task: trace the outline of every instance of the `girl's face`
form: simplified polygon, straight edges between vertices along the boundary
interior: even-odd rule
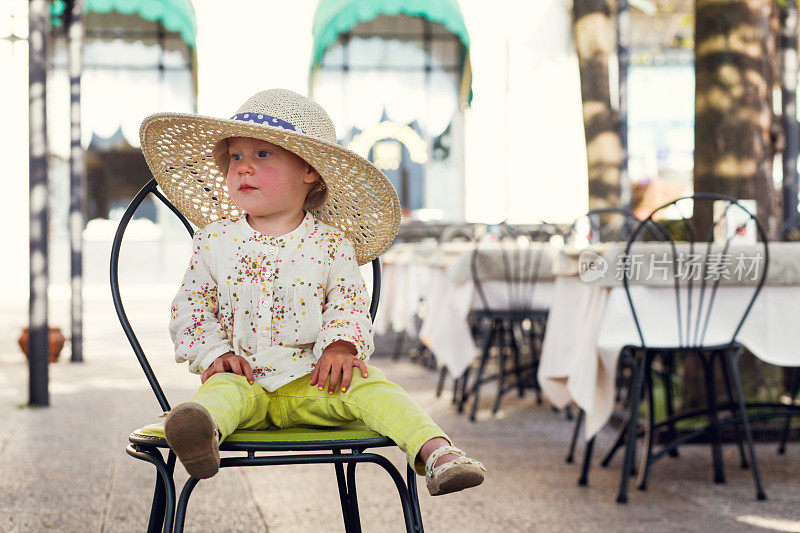
[[[229,164],[227,175],[227,187],[229,195],[235,204],[253,217],[266,217],[293,213],[301,211],[306,196],[315,181],[319,178],[319,174],[298,156],[278,146],[258,139],[242,137],[229,138],[228,146]]]

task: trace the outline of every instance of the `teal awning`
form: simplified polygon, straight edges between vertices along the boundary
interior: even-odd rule
[[[312,74],[319,65],[326,50],[335,43],[340,34],[347,32],[360,23],[369,21],[381,15],[405,15],[415,17],[422,17],[432,22],[441,24],[460,39],[464,47],[463,70],[461,91],[463,102],[468,103],[471,98],[471,70],[469,58],[469,36],[457,0],[320,0],[314,16],[312,31],[314,40],[311,70]]]
[[[189,0],[85,0],[85,12],[106,13],[114,11],[127,15],[137,15],[144,19],[152,21],[160,21],[167,30],[179,33],[188,46],[194,48],[196,40],[196,22],[193,8]],[[51,5],[51,18],[55,21],[64,11],[64,1],[57,1]]]

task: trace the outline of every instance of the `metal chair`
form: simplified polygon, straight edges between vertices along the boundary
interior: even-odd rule
[[[395,484],[400,497],[407,532],[422,532],[423,528],[417,494],[415,471],[408,465],[406,481],[391,462],[382,455],[367,451],[367,449],[396,446],[392,440],[370,430],[361,424],[329,429],[297,428],[281,430],[249,431],[236,431],[219,445],[221,451],[243,452],[242,456],[221,458],[221,468],[268,465],[305,464],[334,464],[346,532],[361,532],[354,468],[359,463],[375,463],[387,471]],[[157,475],[147,532],[165,531],[182,532],[189,498],[199,479],[191,478],[186,482],[177,501],[173,475],[176,458],[163,437],[135,432],[130,436],[126,452],[135,458],[149,462],[156,467]],[[194,233],[188,221],[159,191],[155,180],[151,180],[138,193],[122,216],[112,246],[110,271],[113,302],[124,331],[163,411],[170,411],[170,405],[133,331],[122,304],[119,288],[118,269],[120,251],[125,229],[140,204],[151,193],[180,218],[190,235]],[[370,315],[373,319],[378,307],[380,284],[380,262],[376,259],[372,261],[373,287]],[[264,452],[300,452],[292,455],[263,455]],[[166,461],[161,449],[168,451]]]
[[[638,476],[640,490],[646,490],[651,465],[679,446],[703,436],[708,436],[710,441],[715,482],[724,482],[721,446],[721,428],[732,425],[744,468],[748,465],[742,440],[747,444],[758,499],[765,498],[754,450],[752,436],[738,369],[739,357],[746,351],[736,338],[765,282],[769,261],[769,250],[765,233],[757,219],[736,200],[722,195],[707,193],[699,193],[672,201],[656,209],[633,231],[625,250],[622,280],[640,343],[624,347],[621,356],[627,359],[634,369],[628,401],[627,424],[624,441],[625,452],[617,501],[625,504],[630,474],[634,467],[639,418],[639,407],[643,396],[646,400],[646,414],[642,434],[644,439]],[[666,242],[668,283],[674,287],[676,328],[674,345],[655,345],[646,342],[633,288],[640,281],[633,266],[632,254],[650,232]],[[758,273],[746,304],[727,342],[707,345],[706,336],[721,278],[708,273],[720,272],[720,267],[734,239],[742,236],[754,236],[756,250],[764,269]],[[707,408],[672,416],[657,424],[655,420],[654,389],[652,375],[654,363],[671,364],[678,358],[684,361],[694,357],[700,362]],[[708,425],[681,435],[673,435],[675,421],[707,416]],[[704,213],[710,222],[709,229],[697,228],[694,221],[683,214],[682,209],[691,201],[695,216]],[[686,237],[689,255],[696,258],[690,273],[687,269],[686,257],[679,255],[675,235]],[[717,366],[720,372],[729,401],[723,404],[718,403],[717,384]],[[654,448],[662,428],[667,428],[670,439],[656,452]],[[680,216],[669,225],[657,219],[669,212]],[[720,412],[730,412],[728,419],[721,420]]]
[[[605,207],[591,210],[577,218],[567,229],[564,234],[565,244],[577,247],[600,243],[627,242],[633,232],[642,221],[628,209],[616,207]],[[586,442],[579,484],[583,486],[588,483],[588,477],[595,441],[594,437]],[[582,409],[578,411],[566,461],[572,464],[581,426],[583,425],[585,414]],[[617,374],[617,391],[624,391],[629,380],[624,366],[620,365]]]
[[[488,227],[486,236],[477,242],[471,257],[472,279],[481,302],[481,308],[471,311],[468,318],[475,328],[481,347],[481,352],[473,382],[468,386],[469,369],[463,377],[462,393],[459,397],[459,411],[469,396],[473,396],[469,419],[474,422],[478,407],[481,386],[490,381],[497,381],[497,391],[492,410],[493,414],[498,411],[503,395],[509,391],[516,389],[521,398],[526,388],[533,388],[537,395],[537,401],[541,403],[541,394],[536,377],[547,318],[548,309],[534,307],[533,302],[537,285],[547,263],[544,259],[544,249],[535,245],[549,240],[551,235],[548,227],[531,228],[523,233],[508,225],[504,223]],[[492,261],[502,261],[502,271],[506,292],[505,305],[491,304],[485,289],[485,275]],[[493,346],[497,351],[497,374],[485,375]],[[490,239],[500,243],[497,257],[484,256],[485,245]],[[527,361],[523,363],[523,347],[527,353]]]

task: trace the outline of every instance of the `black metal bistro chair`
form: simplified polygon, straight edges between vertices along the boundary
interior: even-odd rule
[[[565,244],[569,246],[579,246],[594,245],[602,243],[626,243],[633,232],[642,221],[629,209],[614,207],[593,209],[577,218],[564,233]],[[579,484],[585,486],[588,482],[588,474],[595,442],[595,438],[589,438],[586,443]],[[580,430],[584,421],[585,414],[582,409],[578,411],[566,461],[572,464]],[[616,382],[618,391],[625,390],[631,372],[623,364],[618,369]]]
[[[422,532],[423,528],[417,493],[415,471],[408,465],[406,480],[387,458],[368,449],[396,446],[393,441],[360,425],[351,425],[333,429],[297,428],[279,430],[249,431],[236,431],[220,444],[220,451],[241,452],[240,456],[221,458],[221,468],[268,465],[306,464],[334,464],[346,532],[361,532],[355,477],[356,464],[373,463],[382,467],[389,473],[399,493],[407,532]],[[176,458],[163,437],[145,432],[133,432],[126,450],[132,457],[149,462],[155,466],[157,474],[148,528],[148,532],[182,532],[189,498],[199,479],[189,478],[176,502],[176,490],[173,475]],[[191,236],[194,232],[188,221],[159,191],[155,180],[151,180],[138,193],[122,216],[112,246],[110,274],[113,301],[123,329],[163,411],[170,411],[170,405],[134,333],[121,301],[118,276],[119,255],[125,229],[140,204],[151,193],[166,205],[182,222]],[[373,288],[370,315],[373,319],[378,306],[380,286],[380,268],[379,259],[372,261],[373,275]],[[269,453],[286,451],[299,452],[291,455]]]
[[[470,312],[468,319],[474,327],[481,349],[474,380],[469,382],[469,368],[462,377],[463,389],[459,399],[459,411],[471,395],[472,401],[469,419],[474,422],[479,404],[481,385],[496,380],[497,390],[492,410],[493,415],[497,412],[504,394],[515,388],[521,398],[526,388],[533,388],[537,395],[537,401],[541,403],[541,394],[536,377],[547,318],[548,310],[534,305],[535,290],[540,280],[550,273],[552,266],[542,245],[549,240],[550,233],[546,227],[521,232],[504,223],[488,227],[487,235],[477,243],[472,253],[470,265],[473,282],[482,306]],[[499,270],[506,289],[506,301],[501,306],[487,294],[486,286],[493,270]],[[497,353],[497,373],[486,375],[493,347]],[[500,245],[488,256],[486,244],[493,240]]]
[[[681,445],[705,436],[710,442],[715,483],[724,482],[721,428],[732,425],[735,440],[738,445],[743,467],[747,467],[746,444],[758,499],[765,498],[754,450],[749,420],[740,380],[738,362],[745,349],[736,339],[765,282],[769,263],[769,250],[765,233],[759,221],[736,200],[719,194],[699,193],[672,201],[654,210],[632,233],[625,250],[622,280],[639,339],[639,344],[625,346],[621,354],[634,368],[628,400],[627,425],[624,441],[625,451],[617,502],[626,503],[629,479],[635,463],[637,435],[643,436],[638,479],[639,489],[646,490],[651,465]],[[643,239],[648,232],[657,233],[666,251],[664,270],[667,284],[674,288],[674,305],[664,301],[662,314],[673,313],[675,318],[674,344],[649,344],[643,332],[643,323],[634,287],[642,281],[633,260],[637,253],[649,254]],[[758,259],[758,269],[751,279],[754,283],[742,286],[747,296],[726,342],[709,344],[706,338],[720,284],[724,277],[721,273],[734,238],[745,235],[754,236],[753,252]],[[683,364],[684,379],[691,371],[690,359],[695,359],[699,364],[706,407],[681,413],[656,423],[655,412],[653,369],[658,360],[663,365]],[[675,433],[675,422],[697,417],[707,418],[707,425],[681,433]],[[646,402],[643,431],[638,430],[641,398]],[[720,404],[717,385],[724,383],[728,401]],[[699,214],[710,222],[703,232],[695,225]],[[688,218],[681,210],[691,201],[695,218]],[[658,218],[668,213],[679,216],[668,224]],[[667,439],[656,452],[655,445]],[[659,327],[672,327],[661,321]],[[676,244],[677,237],[687,242]]]

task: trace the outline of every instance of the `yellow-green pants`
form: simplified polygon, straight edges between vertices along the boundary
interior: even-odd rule
[[[406,453],[408,462],[419,474],[424,475],[424,466],[416,458],[423,444],[435,436],[449,439],[424,411],[400,386],[388,381],[383,373],[375,367],[368,366],[368,378],[362,378],[357,369],[353,373],[351,384],[345,393],[337,389],[331,396],[326,388],[322,392],[315,386],[310,386],[310,375],[305,375],[270,393],[257,384],[250,384],[245,377],[230,373],[218,373],[211,376],[199,389],[191,400],[201,404],[209,411],[217,423],[223,439],[238,429],[255,430],[301,426],[336,426],[359,420],[372,430],[390,438]]]

